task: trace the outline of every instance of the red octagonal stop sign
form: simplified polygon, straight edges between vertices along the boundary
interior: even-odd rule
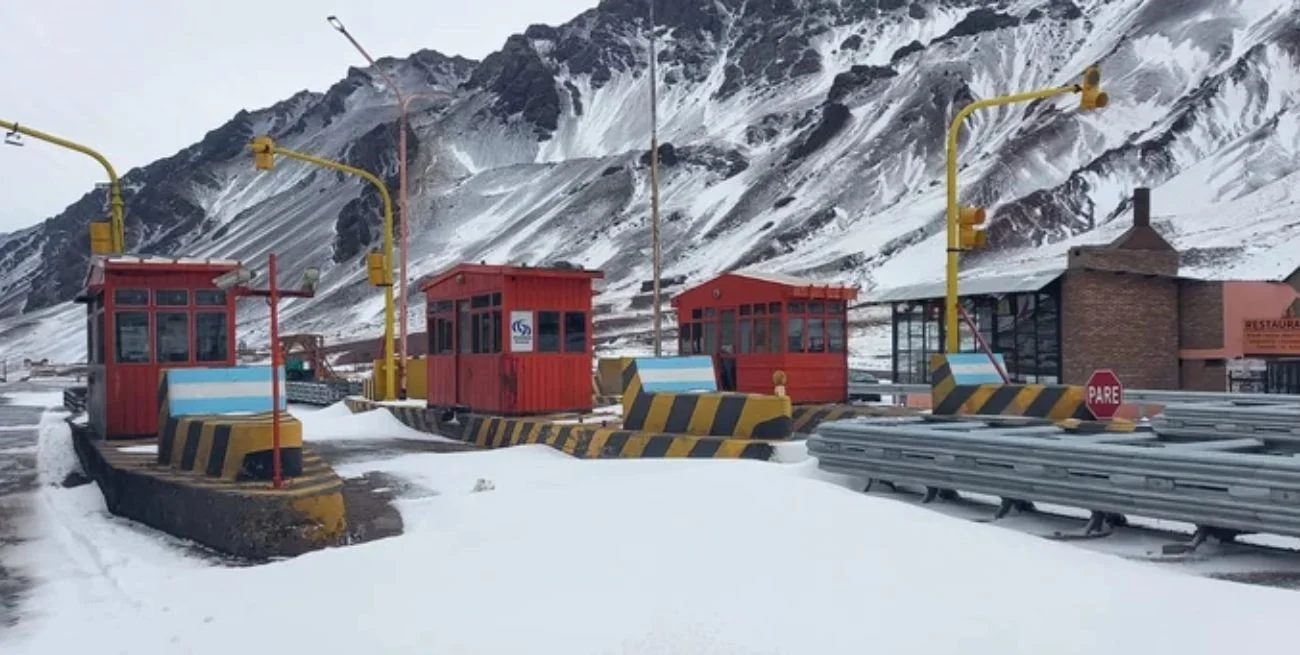
[[[1107,420],[1113,418],[1118,411],[1123,402],[1123,388],[1120,381],[1113,371],[1106,369],[1099,369],[1092,373],[1085,386],[1086,398],[1086,405],[1097,420]]]

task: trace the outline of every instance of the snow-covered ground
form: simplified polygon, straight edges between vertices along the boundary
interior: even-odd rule
[[[17,549],[19,564],[36,575],[17,624],[0,637],[5,654],[307,652],[336,653],[838,653],[1043,655],[1142,653],[1294,653],[1292,619],[1300,609],[1300,593],[1201,578],[1094,552],[856,492],[858,481],[820,473],[811,459],[788,464],[717,460],[579,461],[540,445],[454,454],[408,454],[339,466],[345,477],[379,470],[410,482],[413,492],[396,501],[406,529],[400,536],[254,567],[225,567],[162,535],[106,514],[94,484],[65,489],[57,484],[76,466],[59,413],[42,419],[39,450],[40,485],[32,539]],[[300,413],[311,438],[362,439],[392,432],[371,413],[346,418],[336,408]]]

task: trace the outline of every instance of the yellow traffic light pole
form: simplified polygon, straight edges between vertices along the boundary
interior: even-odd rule
[[[385,296],[384,365],[384,400],[394,400],[396,375],[394,356],[394,302],[392,272],[393,250],[393,214],[391,197],[383,181],[367,171],[338,162],[287,149],[277,146],[270,137],[262,136],[253,139],[249,147],[254,154],[256,167],[260,170],[270,170],[274,165],[274,158],[277,154],[363,178],[379,190],[384,204],[384,252],[382,256],[372,252],[368,259],[368,275],[372,284],[384,287]]]
[[[44,132],[5,121],[0,120],[0,127],[9,130],[11,134],[16,133],[25,135],[90,156],[103,166],[110,180],[110,220],[109,253],[121,254],[125,248],[124,219],[124,204],[119,179],[113,167],[103,155],[88,147]],[[94,248],[94,232],[92,227],[92,252],[98,252]]]
[[[985,210],[980,207],[958,207],[958,177],[957,158],[958,134],[963,122],[976,110],[1072,93],[1081,93],[1081,108],[1086,110],[1102,108],[1108,104],[1108,95],[1099,89],[1100,69],[1094,66],[1085,71],[1083,84],[1068,85],[980,100],[971,103],[962,108],[952,120],[947,137],[946,295],[945,308],[945,354],[957,353],[960,348],[958,310],[958,253],[984,245],[987,234],[976,228],[985,221]]]

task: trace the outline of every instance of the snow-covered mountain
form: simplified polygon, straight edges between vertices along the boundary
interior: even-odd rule
[[[971,99],[1076,82],[1086,66],[1099,63],[1112,104],[1102,112],[1080,113],[1074,95],[976,113],[961,139],[961,198],[991,208],[991,247],[969,263],[989,267],[1125,222],[1133,186],[1150,186],[1161,224],[1186,236],[1214,231],[1204,261],[1239,267],[1244,258],[1290,265],[1300,214],[1293,191],[1300,168],[1300,14],[1292,0],[654,0],[660,32],[658,61],[665,275],[694,281],[740,266],[854,282],[868,290],[937,274],[942,250],[944,135],[952,114]],[[379,62],[410,91],[431,94],[416,103],[410,137],[413,278],[460,260],[541,263],[560,259],[606,271],[604,332],[645,330],[648,304],[634,301],[649,273],[647,0],[605,0],[563,26],[530,26],[480,63],[427,51]],[[382,297],[365,284],[363,252],[380,242],[379,196],[360,181],[282,158],[273,172],[255,171],[245,146],[253,135],[270,134],[283,146],[341,160],[381,173],[396,192],[396,104],[378,76],[355,68],[324,94],[303,92],[267,109],[241,113],[188,149],[128,174],[128,242],[132,252],[237,257],[259,267],[273,250],[289,264],[286,281],[311,264],[324,269],[319,298],[288,304],[283,315],[289,329],[321,332],[332,339],[376,335],[382,319]],[[68,303],[81,283],[88,246],[85,223],[102,212],[104,193],[93,190],[57,217],[0,239],[0,353],[7,357],[50,356],[64,360],[82,349],[81,321]],[[248,302],[240,316],[259,340],[266,311]],[[417,296],[411,315],[423,316]]]

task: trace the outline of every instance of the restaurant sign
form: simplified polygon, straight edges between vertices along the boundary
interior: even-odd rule
[[[1273,319],[1248,319],[1244,320],[1243,341],[1244,351],[1250,355],[1291,355],[1300,354],[1300,318],[1289,317]]]

